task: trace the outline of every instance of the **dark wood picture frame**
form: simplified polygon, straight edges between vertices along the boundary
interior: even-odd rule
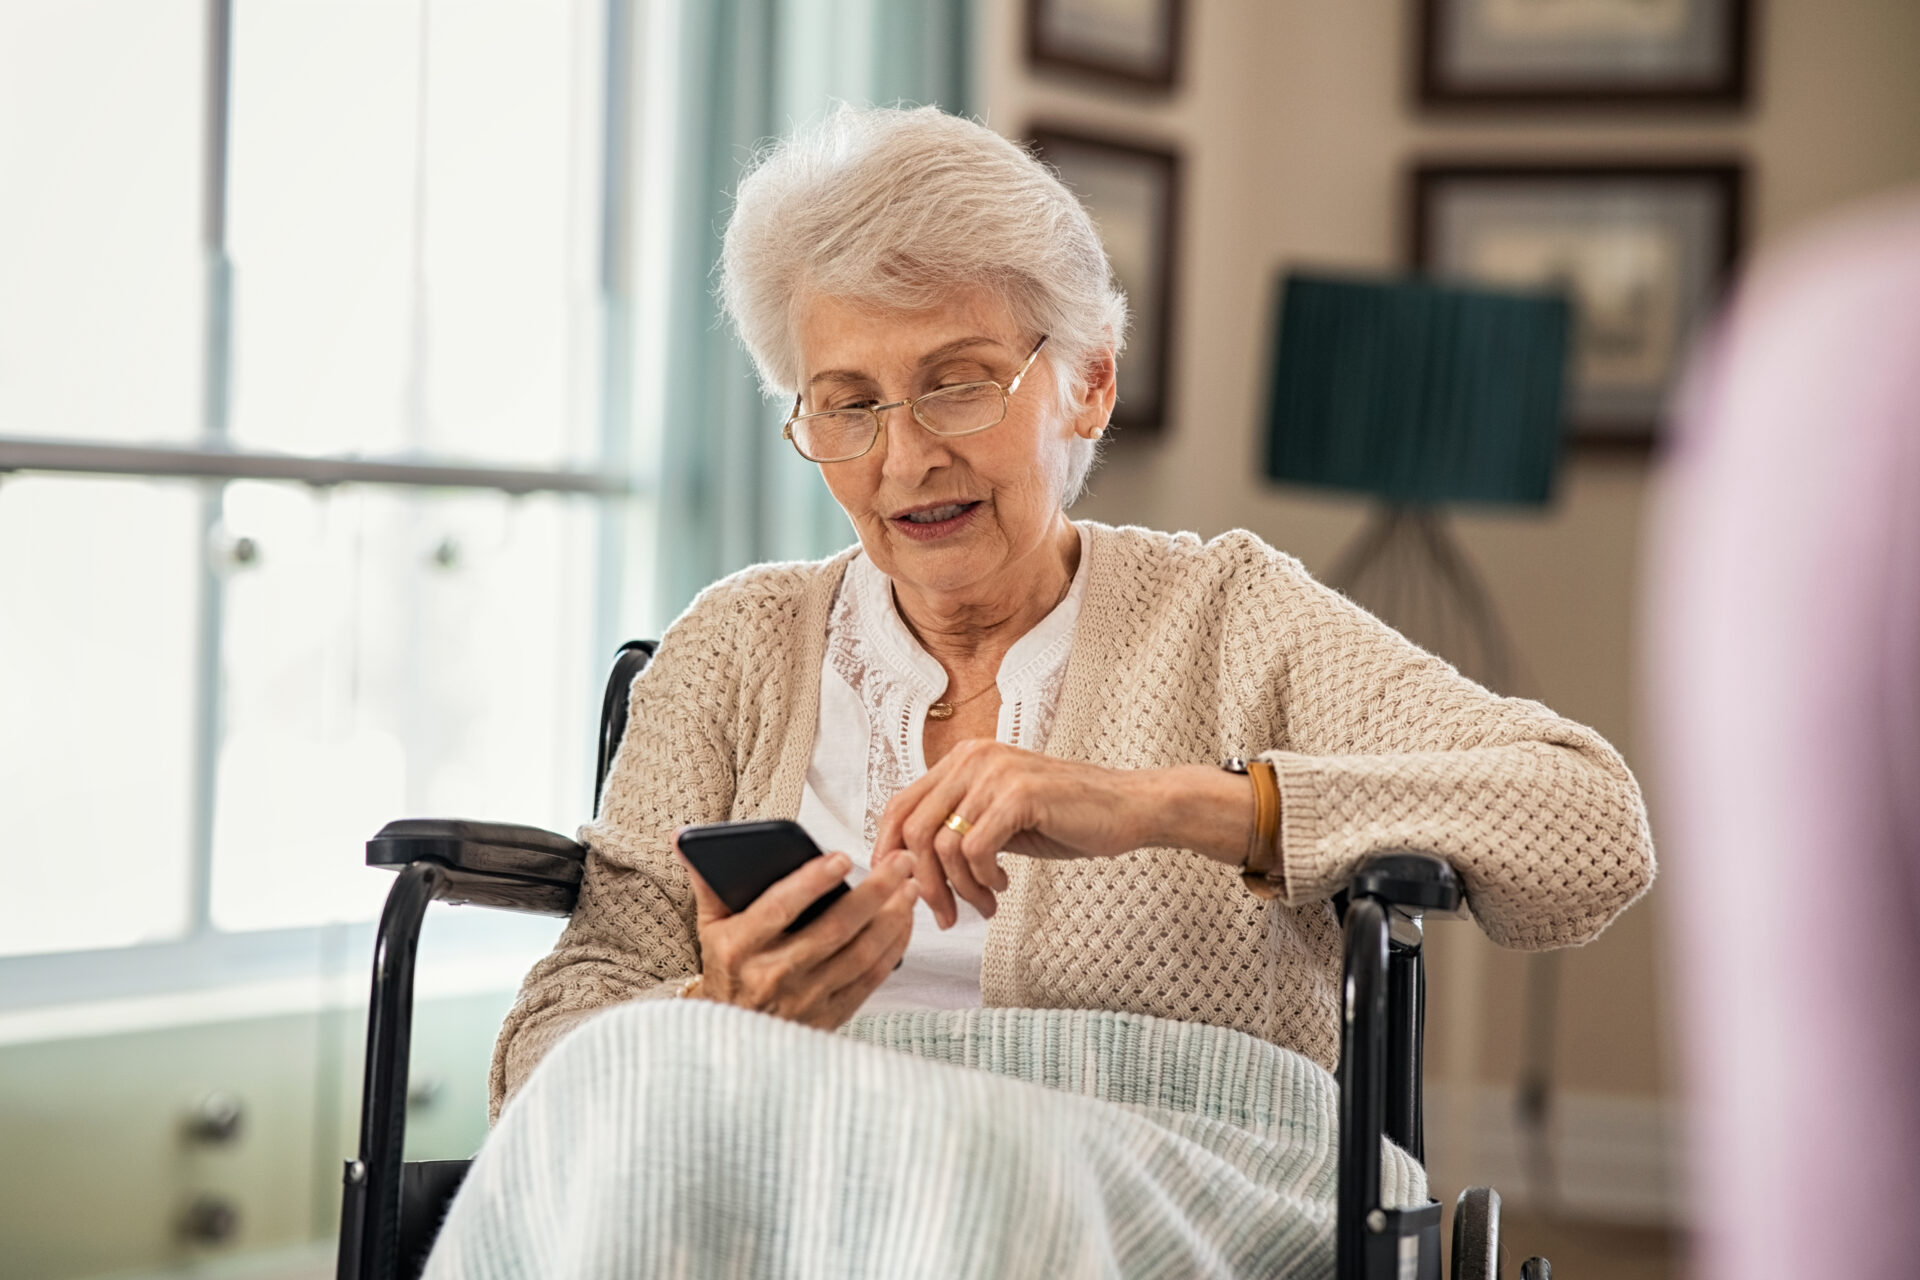
[[[1604,407],[1608,391],[1584,385],[1581,368],[1593,343],[1601,341],[1599,321],[1590,339],[1588,310],[1575,281],[1575,365],[1568,401],[1568,443],[1584,446],[1650,447],[1660,442],[1667,405],[1690,343],[1714,314],[1731,284],[1744,242],[1747,169],[1738,157],[1718,157],[1563,160],[1492,159],[1426,159],[1412,166],[1408,183],[1406,262],[1415,271],[1444,277],[1485,280],[1445,257],[1438,224],[1450,193],[1519,192],[1534,186],[1543,200],[1556,197],[1571,204],[1571,190],[1587,185],[1617,203],[1619,196],[1637,186],[1648,196],[1650,212],[1660,196],[1690,191],[1703,197],[1710,210],[1697,260],[1678,263],[1670,314],[1670,342],[1662,345],[1664,374],[1636,389],[1626,383],[1612,389],[1613,406]],[[1622,406],[1638,400],[1638,411]],[[1543,217],[1540,228],[1554,225]]]
[[[1720,61],[1712,74],[1659,80],[1624,74],[1612,79],[1589,72],[1474,78],[1446,65],[1445,27],[1451,11],[1480,0],[1408,0],[1415,8],[1416,85],[1419,102],[1429,108],[1574,107],[1740,108],[1747,103],[1750,92],[1755,0],[1717,0],[1726,6],[1712,32]]]
[[[1025,0],[1027,56],[1031,65],[1043,69],[1059,70],[1096,77],[1127,86],[1167,90],[1178,82],[1186,22],[1186,0],[1135,0],[1140,4],[1158,9],[1158,31],[1151,57],[1132,59],[1061,40],[1052,29],[1051,16],[1058,11],[1063,0]]]
[[[1036,123],[1027,134],[1037,157],[1054,167],[1100,223],[1099,195],[1076,183],[1076,170],[1090,163],[1133,172],[1147,189],[1146,202],[1127,213],[1148,225],[1144,263],[1108,240],[1108,249],[1117,276],[1128,293],[1131,317],[1129,338],[1119,366],[1120,397],[1110,422],[1123,439],[1130,434],[1156,434],[1164,427],[1170,407],[1182,176],[1182,158],[1172,147]]]

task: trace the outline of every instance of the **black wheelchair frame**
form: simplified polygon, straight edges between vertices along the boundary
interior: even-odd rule
[[[357,1158],[346,1161],[336,1280],[416,1280],[470,1160],[405,1162],[403,1155],[415,955],[427,905],[441,901],[565,917],[573,909],[584,873],[585,847],[557,833],[520,825],[436,819],[389,822],[366,846],[366,863],[398,871],[376,934]],[[1421,925],[1425,913],[1459,914],[1463,892],[1450,866],[1432,855],[1404,852],[1370,858],[1335,901],[1344,926],[1344,1011],[1341,1042],[1336,1237],[1336,1280],[1441,1280],[1441,1206],[1436,1200],[1407,1210],[1381,1206],[1381,1139],[1387,1137],[1424,1163],[1422,1058],[1425,995]],[[1489,1188],[1469,1188],[1457,1201],[1449,1275],[1455,1280],[1497,1280],[1499,1273],[1499,1196]],[[619,650],[603,697],[593,811],[625,728],[630,685],[653,657],[653,642],[631,640]],[[1521,1266],[1520,1280],[1551,1280],[1546,1260],[1531,1257]]]

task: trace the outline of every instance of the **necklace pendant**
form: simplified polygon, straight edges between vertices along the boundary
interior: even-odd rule
[[[945,721],[952,718],[955,713],[955,705],[942,699],[931,704],[927,712],[927,719],[938,721]]]

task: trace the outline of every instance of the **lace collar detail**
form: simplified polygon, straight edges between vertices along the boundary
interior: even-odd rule
[[[856,694],[865,714],[869,734],[864,836],[870,846],[876,835],[879,815],[895,792],[926,772],[923,738],[927,709],[946,690],[946,672],[911,633],[897,611],[890,581],[862,552],[849,563],[833,603],[828,626],[828,659],[832,668]],[[1027,750],[1042,751],[1054,717],[1086,589],[1089,555],[1087,531],[1080,529],[1081,559],[1067,594],[1056,607],[1008,650],[995,679],[1002,699],[996,738]]]

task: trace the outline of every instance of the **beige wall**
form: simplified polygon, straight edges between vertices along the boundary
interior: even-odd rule
[[[1553,156],[1739,153],[1752,165],[1748,207],[1751,242],[1763,246],[1836,203],[1920,178],[1920,4],[1912,0],[1771,0],[1759,15],[1756,104],[1745,113],[1430,117],[1408,103],[1408,6],[1389,0],[1189,0],[1189,50],[1180,91],[1157,97],[1029,71],[1023,59],[1019,0],[987,4],[980,82],[990,125],[1017,136],[1038,120],[1174,142],[1187,160],[1174,357],[1175,412],[1162,441],[1119,441],[1079,512],[1101,519],[1211,532],[1245,525],[1322,571],[1360,520],[1360,503],[1268,488],[1256,475],[1271,292],[1277,272],[1294,265],[1397,266],[1405,165],[1416,156],[1456,154]],[[1460,518],[1459,532],[1485,574],[1545,699],[1559,711],[1599,727],[1645,773],[1635,722],[1632,646],[1648,463],[1642,456],[1577,455],[1569,461],[1557,505],[1542,515]],[[1632,1094],[1664,1093],[1668,1074],[1660,1017],[1658,889],[1595,944],[1563,960],[1566,1005],[1556,1033],[1563,1082],[1569,1089]],[[1511,1078],[1523,968],[1514,956],[1486,957],[1483,1078]],[[1440,967],[1465,944],[1441,930],[1433,952]],[[1436,996],[1435,1021],[1446,1022],[1445,994]]]

